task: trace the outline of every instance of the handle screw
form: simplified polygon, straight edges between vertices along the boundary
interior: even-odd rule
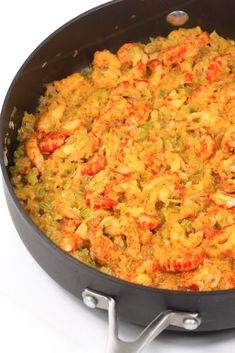
[[[198,328],[199,324],[198,320],[195,318],[185,318],[183,321],[183,328],[187,330],[194,330]]]
[[[179,11],[174,11],[167,15],[166,19],[168,23],[169,23],[174,26],[180,26],[185,24],[189,19],[189,15],[184,11],[177,10]]]
[[[95,309],[97,305],[97,301],[95,297],[94,299],[94,297],[90,295],[86,295],[85,297],[84,295],[83,301],[86,306],[92,309]]]

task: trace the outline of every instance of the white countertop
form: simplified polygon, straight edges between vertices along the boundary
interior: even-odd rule
[[[0,352],[5,353],[21,352],[32,353],[104,353],[105,341],[107,329],[107,318],[106,313],[98,313],[88,309],[77,299],[69,294],[58,285],[41,269],[28,252],[21,241],[12,222],[6,205],[0,180],[0,285]],[[10,0],[0,2],[1,63],[0,68],[0,107],[8,87],[16,72],[26,58],[38,44],[57,28],[80,13],[104,2],[97,0],[82,1],[78,0],[58,1],[45,1]],[[150,353],[158,352],[163,353],[192,353],[206,351],[207,353],[226,352],[230,353],[234,351],[235,345],[235,329],[224,332],[212,333],[204,335],[191,336],[175,333],[164,333],[143,352]],[[140,328],[121,322],[121,334],[127,338],[132,338],[139,332]]]

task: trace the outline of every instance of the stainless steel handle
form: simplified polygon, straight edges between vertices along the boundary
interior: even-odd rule
[[[118,333],[118,327],[116,306],[116,302],[113,298],[88,289],[85,289],[82,294],[85,305],[93,309],[98,308],[108,311],[109,323],[107,344],[106,349],[106,353],[139,353],[163,331],[170,325],[180,327],[189,330],[194,330],[198,328],[201,323],[201,316],[197,313],[180,312],[168,310],[161,313],[150,323],[134,341],[124,341],[119,338]]]

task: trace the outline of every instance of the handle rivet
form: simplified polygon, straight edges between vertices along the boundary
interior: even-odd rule
[[[184,11],[178,10],[179,11],[174,11],[167,15],[166,19],[168,23],[169,23],[174,26],[181,26],[185,24],[189,19],[189,15]]]
[[[88,307],[92,309],[95,309],[97,305],[97,301],[96,298],[92,297],[94,296],[89,295],[85,295],[83,299],[84,304]]]
[[[194,330],[199,326],[199,322],[194,318],[185,318],[183,321],[183,328],[187,330]]]

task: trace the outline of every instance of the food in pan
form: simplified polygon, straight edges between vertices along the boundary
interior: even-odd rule
[[[14,165],[10,169],[15,192],[22,205],[39,228],[62,249],[81,261],[101,271],[121,279],[143,285],[166,289],[183,290],[218,290],[235,288],[235,270],[234,266],[235,250],[235,81],[235,42],[221,37],[215,31],[210,34],[197,27],[192,29],[181,29],[173,31],[166,37],[152,38],[149,43],[126,43],[114,54],[105,49],[95,52],[93,63],[89,69],[48,84],[35,114],[25,113],[18,135],[19,145],[14,154]]]

